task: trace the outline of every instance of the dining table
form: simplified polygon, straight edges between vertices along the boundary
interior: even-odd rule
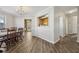
[[[7,35],[7,32],[0,32],[0,37]]]
[[[4,48],[2,46],[3,43],[5,43],[7,46],[6,47],[7,50],[8,50],[8,46],[10,46],[11,44],[15,44],[13,43],[15,41],[18,42],[17,40],[18,40],[18,38],[20,38],[22,36],[20,35],[21,31],[16,30],[16,31],[8,32],[7,31],[2,31],[0,30],[0,48]],[[13,39],[12,40],[8,40],[9,36],[8,34],[14,35],[14,33],[16,34],[16,39],[15,39],[15,36],[13,36]],[[9,44],[7,45],[7,41]],[[10,41],[13,41],[13,42]],[[24,32],[24,31],[23,32]],[[13,33],[13,34],[12,34]],[[14,39],[14,40],[13,39]]]

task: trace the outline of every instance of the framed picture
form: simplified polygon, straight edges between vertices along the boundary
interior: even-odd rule
[[[43,15],[39,17],[38,18],[39,26],[48,26],[48,14],[44,14],[46,15]]]

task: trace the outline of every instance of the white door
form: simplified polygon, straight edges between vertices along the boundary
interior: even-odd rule
[[[77,33],[77,16],[73,16],[73,31],[72,29],[73,33]]]
[[[59,35],[62,36],[64,35],[64,22],[63,17],[59,17]]]

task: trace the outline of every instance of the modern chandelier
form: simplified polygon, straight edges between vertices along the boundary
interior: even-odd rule
[[[18,14],[23,15],[27,13],[28,11],[28,7],[24,6],[18,6],[16,10]]]

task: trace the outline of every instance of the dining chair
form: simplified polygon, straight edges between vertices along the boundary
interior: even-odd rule
[[[7,38],[10,42],[9,41],[10,45],[14,45],[16,42],[16,30],[12,29],[8,29],[7,32]]]
[[[9,44],[9,40],[7,40],[7,35],[2,35],[4,36],[0,36],[0,41],[1,45],[0,43],[0,48],[6,48],[6,50],[8,50]],[[4,43],[6,44],[6,47],[2,47],[3,42]]]
[[[0,36],[0,48],[1,48],[3,41],[3,37]]]
[[[22,42],[23,38],[23,28],[18,28],[18,34],[17,32],[18,41],[20,39]]]

